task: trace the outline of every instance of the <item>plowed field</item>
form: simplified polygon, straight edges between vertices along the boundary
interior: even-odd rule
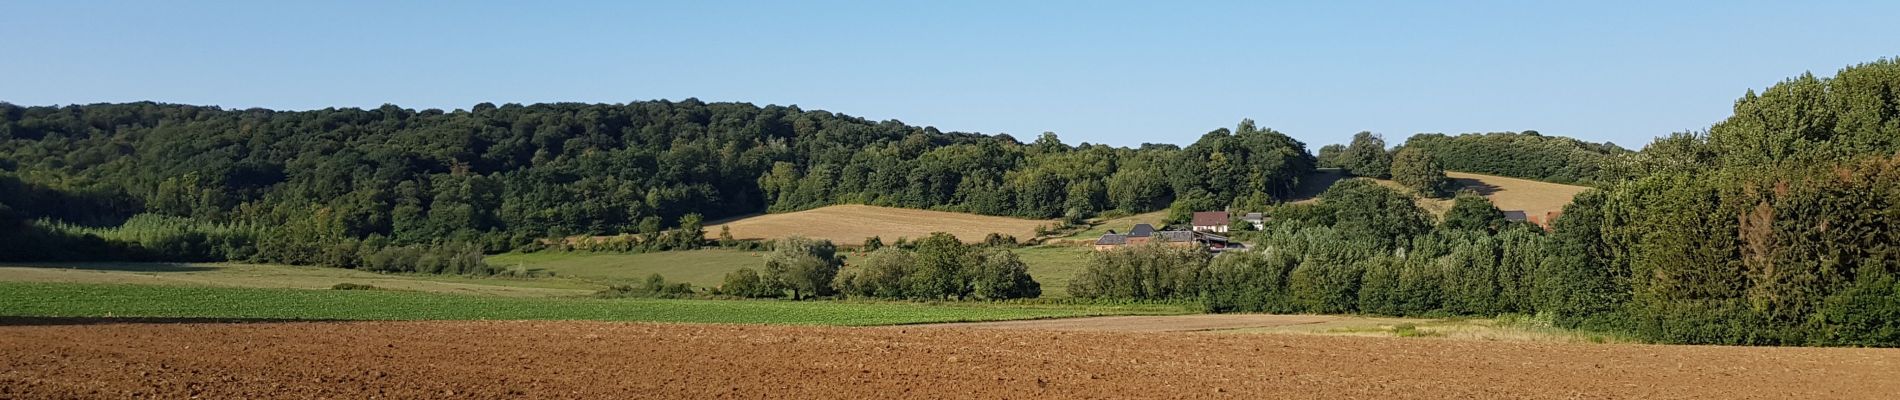
[[[90,320],[14,320],[0,325],[0,398],[729,398],[1542,398],[1886,398],[1900,391],[1900,350],[1613,345],[1215,333],[1140,333],[903,327],[859,328],[573,322],[414,322],[124,323]]]

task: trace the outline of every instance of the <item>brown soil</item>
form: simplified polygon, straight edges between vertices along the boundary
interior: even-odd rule
[[[934,327],[1076,331],[1119,332],[1181,332],[1283,327],[1338,322],[1356,322],[1375,323],[1384,320],[1356,317],[1312,315],[1235,314],[1197,314],[1193,315],[1153,316],[1117,316],[963,323],[913,325],[920,327]]]
[[[850,328],[562,322],[113,323],[104,320],[12,320],[0,327],[0,398],[515,398],[1183,398],[1886,398],[1900,391],[1900,350],[1609,345],[1255,334],[1084,332],[904,327]]]

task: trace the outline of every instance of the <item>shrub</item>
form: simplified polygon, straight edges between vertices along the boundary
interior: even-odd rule
[[[378,288],[374,286],[365,284],[345,283],[339,283],[332,286],[330,290],[377,290]]]
[[[1007,250],[994,250],[980,255],[977,262],[969,268],[972,293],[975,297],[994,300],[1001,299],[1030,298],[1040,297],[1042,286],[1029,275],[1026,265],[1013,253]]]
[[[1156,300],[1188,299],[1198,297],[1202,278],[1208,264],[1209,257],[1203,249],[1188,247],[1177,247],[1160,244],[1149,244],[1137,246],[1126,246],[1097,254],[1090,264],[1071,281],[1069,288],[1071,295],[1081,298],[1106,299]]]
[[[742,268],[726,274],[718,292],[726,295],[753,298],[762,298],[777,297],[782,295],[783,289],[775,286],[772,282],[763,279],[758,272],[750,268]]]
[[[793,300],[802,299],[808,296],[823,296],[832,294],[832,284],[843,262],[838,256],[836,248],[832,243],[826,240],[817,240],[800,237],[788,237],[774,243],[774,250],[766,257],[764,279],[770,281],[772,286],[791,291]]]
[[[1452,181],[1446,176],[1445,171],[1429,153],[1414,149],[1401,149],[1393,159],[1391,169],[1391,175],[1393,180],[1427,197],[1438,198],[1450,194],[1453,185]]]

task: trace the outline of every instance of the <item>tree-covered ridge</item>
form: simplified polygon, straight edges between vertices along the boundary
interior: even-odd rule
[[[1900,99],[1900,59],[1883,59],[1842,69],[1834,77],[1818,78],[1810,73],[1775,84],[1758,94],[1751,89],[1735,103],[1733,115],[1711,127],[1707,136],[1718,164],[1725,167],[1780,167],[1830,163],[1864,154],[1892,154],[1900,151],[1900,109],[1895,108]]]
[[[1561,183],[1593,183],[1604,179],[1603,171],[1631,152],[1612,143],[1593,143],[1566,137],[1544,136],[1535,131],[1522,132],[1470,133],[1452,136],[1436,133],[1417,134],[1408,139],[1401,148],[1418,150],[1427,154],[1446,170],[1487,174]]]
[[[1677,134],[1658,139],[1641,153],[1622,156],[1602,170],[1609,178],[1575,198],[1547,231],[1504,219],[1503,213],[1476,194],[1462,194],[1436,228],[1406,193],[1359,179],[1341,181],[1314,202],[1282,205],[1267,210],[1273,221],[1265,232],[1235,232],[1230,235],[1254,240],[1255,252],[1213,258],[1173,257],[1159,249],[1131,249],[1106,255],[1070,283],[1077,296],[1128,299],[1200,299],[1209,310],[1420,315],[1516,313],[1534,315],[1559,326],[1618,332],[1658,342],[1730,344],[1900,346],[1900,226],[1900,149],[1896,149],[1900,96],[1866,94],[1900,87],[1900,66],[1886,60],[1848,68],[1831,79],[1798,78],[1740,100],[1736,115],[1705,134]],[[1383,165],[1376,136],[1367,134],[1329,152],[1328,163],[1371,176]],[[1808,104],[1807,111],[1759,111]],[[1812,86],[1854,85],[1835,93]],[[1409,143],[1400,152],[1422,155]]]
[[[16,219],[47,219],[102,226],[144,213],[264,226],[292,246],[374,238],[391,244],[477,242],[494,252],[520,246],[539,238],[581,234],[656,233],[695,213],[707,219],[846,203],[858,203],[1030,217],[1083,216],[1114,208],[1136,211],[1160,209],[1187,192],[1226,202],[1284,196],[1314,164],[1303,143],[1245,121],[1237,128],[1212,131],[1191,146],[1150,145],[1139,148],[1065,144],[1049,133],[1026,145],[1006,135],[959,133],[792,107],[687,100],[608,104],[477,105],[470,110],[334,109],[292,112],[149,103],[24,108],[0,102],[0,172],[62,199],[9,202]],[[86,212],[66,211],[74,204],[87,204]],[[310,262],[295,255],[272,261]]]

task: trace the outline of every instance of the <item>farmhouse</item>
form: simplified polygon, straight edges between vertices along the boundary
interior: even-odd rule
[[[1241,220],[1251,224],[1255,230],[1265,230],[1264,224],[1265,220],[1264,214],[1259,212],[1254,212],[1252,213],[1248,213],[1242,216]]]
[[[1224,211],[1206,211],[1193,213],[1191,221],[1192,231],[1205,232],[1226,233],[1229,229],[1230,217],[1228,212]]]
[[[1117,233],[1111,230],[1095,242],[1093,246],[1096,251],[1107,251],[1123,246],[1156,243],[1180,247],[1199,246],[1216,253],[1230,249],[1237,249],[1245,246],[1230,241],[1227,237],[1199,231],[1189,231],[1177,230],[1157,231],[1151,224],[1137,224],[1127,233]]]

